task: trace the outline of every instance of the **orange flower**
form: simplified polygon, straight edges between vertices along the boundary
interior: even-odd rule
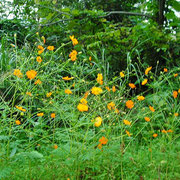
[[[131,83],[129,83],[129,87],[133,88],[132,89],[136,88],[135,84]]]
[[[70,38],[71,39],[74,46],[78,44],[78,41],[75,37],[74,39],[74,35],[70,36]]]
[[[97,147],[100,149],[102,149],[102,144],[100,142]]]
[[[163,133],[167,133],[167,131],[163,129],[162,132]]]
[[[149,109],[153,112],[155,112],[155,109],[151,106],[149,106]]]
[[[35,78],[37,74],[38,73],[34,70],[30,70],[26,72],[26,73],[27,76],[30,80]]]
[[[177,98],[178,94],[178,92],[177,91],[173,91],[173,97],[176,98]]]
[[[50,92],[46,94],[46,96],[47,98],[51,96],[52,94],[52,92]]]
[[[37,113],[38,118],[39,117],[41,117],[45,114],[43,113]]]
[[[74,79],[74,77],[70,77],[66,76],[67,77],[62,77],[63,80],[70,80]]]
[[[130,132],[126,130],[127,131],[125,131],[128,136],[130,137],[131,136]]]
[[[42,60],[41,56],[37,56],[36,60],[39,64],[40,62],[41,64]]]
[[[129,125],[130,127],[131,123],[131,122],[127,120],[124,119],[123,121],[125,125]]]
[[[103,91],[101,88],[97,87],[93,87],[91,90],[92,94],[97,95],[101,94]]]
[[[99,139],[99,142],[103,145],[107,144],[108,140],[108,139],[103,136],[101,136],[103,137]]]
[[[110,88],[106,86],[106,88],[105,86],[106,90],[110,91]]]
[[[79,103],[77,107],[77,109],[81,112],[88,111],[88,105],[87,104],[83,104]]]
[[[116,91],[116,87],[114,85],[112,88],[113,93],[114,92]]]
[[[38,45],[38,49],[39,49],[38,53],[39,55],[43,53],[44,52],[44,48],[40,45]]]
[[[145,119],[145,121],[149,122],[150,120],[150,118],[148,117],[143,118]]]
[[[102,74],[98,73],[97,79],[96,79],[99,84],[102,85],[103,85],[103,78]]]
[[[124,78],[125,76],[125,75],[122,70],[120,73],[121,78]]]
[[[168,72],[168,69],[166,68],[164,68],[164,72]]]
[[[14,69],[14,73],[13,74],[19,78],[22,78],[23,75],[19,69]]]
[[[50,51],[53,51],[54,50],[54,46],[49,46],[46,48]]]
[[[180,89],[179,88],[178,93],[180,93]]]
[[[55,118],[56,116],[56,114],[55,113],[51,113],[51,118]]]
[[[174,116],[176,117],[180,114],[177,113],[175,113]]]
[[[89,58],[89,61],[93,60],[92,59],[91,55]]]
[[[70,94],[72,94],[72,91],[69,89],[65,89],[65,93],[69,95]]]
[[[139,96],[136,98],[140,101],[144,100],[146,98],[143,96]]]
[[[174,132],[170,129],[168,130],[166,131],[170,133]]]
[[[31,96],[32,96],[31,92],[26,92],[26,95]]]
[[[87,100],[84,98],[83,97],[80,101],[81,103],[86,105],[87,104]]]
[[[115,103],[114,102],[110,102],[109,104],[108,102],[107,108],[110,110],[115,109]]]
[[[24,107],[19,106],[15,106],[16,108],[23,112],[26,112],[26,109],[22,108]]]
[[[84,98],[85,99],[88,97],[89,93],[89,91],[87,91],[86,93],[85,91]]]
[[[143,85],[147,84],[148,80],[149,79],[145,79],[142,81],[142,85]]]
[[[72,51],[69,55],[69,57],[74,56],[76,56],[78,54],[76,50],[72,50]]]
[[[175,75],[174,73],[174,77],[177,77],[178,76],[177,72]]]
[[[59,146],[55,144],[54,147],[54,149],[57,149],[58,147]]]
[[[36,80],[38,81],[35,81],[34,85],[35,83],[35,85],[39,84],[40,85],[42,83],[40,79]]]
[[[95,124],[94,122],[95,127],[99,127],[102,123],[102,118],[100,116],[95,118]]]
[[[21,124],[20,120],[17,120],[15,121],[16,125],[20,125]]]
[[[145,75],[148,75],[149,71],[153,68],[151,67],[153,66],[149,67],[145,70]]]
[[[154,139],[155,138],[159,135],[155,133],[156,134],[153,134]]]
[[[134,104],[132,100],[128,100],[126,103],[126,107],[130,109],[132,109],[134,106]]]

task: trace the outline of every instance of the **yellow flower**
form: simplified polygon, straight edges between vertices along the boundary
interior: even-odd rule
[[[134,104],[132,100],[128,100],[126,103],[126,107],[130,109],[132,109],[134,106]]]
[[[126,130],[127,131],[125,131],[128,136],[130,137],[131,136],[130,132]]]
[[[74,77],[70,77],[66,76],[67,77],[62,77],[63,80],[70,80],[74,79]]]
[[[69,54],[69,56],[73,62],[74,61],[78,58],[76,57],[77,55],[77,51],[75,50],[71,50],[73,51]]]
[[[75,37],[74,39],[74,35],[70,36],[70,38],[71,39],[74,46],[78,44],[78,41]]]
[[[21,111],[26,112],[26,109],[22,108],[24,107],[18,106],[14,106]]]
[[[84,98],[83,97],[80,101],[81,103],[86,105],[87,104],[87,100]]]
[[[110,110],[115,109],[115,103],[114,102],[110,102],[109,104],[108,102],[107,108]]]
[[[143,118],[145,119],[145,121],[149,122],[150,120],[150,118],[148,117]]]
[[[159,135],[155,133],[156,134],[153,134],[154,139],[155,138]]]
[[[136,98],[140,101],[144,100],[146,98],[143,96],[139,96]]]
[[[102,74],[98,73],[97,79],[96,79],[99,84],[102,85],[103,85],[103,78]]]
[[[149,71],[153,68],[151,67],[153,66],[149,67],[145,70],[145,75],[148,75]]]
[[[38,53],[39,55],[43,53],[44,52],[44,48],[43,50],[39,50]]]
[[[91,55],[89,58],[89,61],[93,60],[92,59]]]
[[[177,113],[175,113],[174,116],[176,117],[180,114]]]
[[[40,62],[41,64],[42,60],[41,56],[37,56],[36,60],[39,64]]]
[[[131,83],[129,83],[129,87],[133,88],[132,89],[136,88],[135,84]]]
[[[92,94],[97,95],[101,94],[103,91],[101,88],[97,87],[93,87],[91,90]]]
[[[120,73],[121,78],[124,78],[125,76],[125,75],[122,70]]]
[[[32,96],[31,92],[26,92],[26,95],[31,96]]]
[[[168,69],[166,68],[164,68],[164,72],[168,72]]]
[[[39,78],[37,81],[36,80],[34,84],[36,85],[39,84],[39,86],[42,82]]]
[[[20,120],[17,120],[15,121],[16,125],[20,125],[21,124]]]
[[[179,88],[178,93],[180,93],[180,89]]]
[[[178,92],[177,91],[173,91],[173,97],[176,98],[177,98],[178,94]]]
[[[155,109],[151,106],[149,106],[149,109],[153,112],[155,112]]]
[[[46,96],[47,98],[51,96],[52,94],[52,92],[50,92],[46,94]]]
[[[13,74],[18,77],[21,78],[22,78],[23,75],[19,69],[14,69],[14,73]]]
[[[106,86],[106,88],[105,86],[106,90],[110,91],[110,88]]]
[[[112,88],[113,93],[114,92],[116,91],[116,87],[114,85]]]
[[[54,50],[54,46],[49,46],[46,48],[50,51],[53,51]]]
[[[123,121],[125,125],[129,125],[130,127],[131,123],[131,122],[127,120],[124,119]]]
[[[43,113],[37,113],[38,118],[39,117],[41,117],[45,114]]]
[[[44,45],[46,41],[44,36],[43,37],[42,35],[41,40],[42,38]]]
[[[108,139],[103,136],[101,136],[103,137],[99,139],[99,142],[103,145],[107,144],[108,140]]]
[[[39,44],[37,48],[40,50],[43,50],[44,48],[40,45]]]
[[[149,79],[145,79],[142,81],[142,85],[143,85],[147,84],[148,80]]]
[[[55,113],[51,113],[51,118],[55,118],[56,116],[56,114]]]
[[[27,76],[30,80],[35,78],[37,74],[38,73],[34,70],[30,70],[26,72],[26,73]]]
[[[175,75],[174,73],[174,77],[177,77],[178,76],[177,72]]]
[[[65,89],[65,93],[68,94],[72,94],[72,91],[69,89]]]
[[[95,122],[94,124],[97,128],[98,127],[102,124],[102,118],[100,116],[95,118]]]
[[[77,109],[81,112],[88,111],[88,105],[87,104],[83,104],[79,103],[77,107]]]

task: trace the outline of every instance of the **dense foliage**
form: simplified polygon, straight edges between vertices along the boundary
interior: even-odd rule
[[[174,12],[179,10],[179,4],[176,0],[164,1],[152,1],[130,0],[124,1],[110,0],[106,2],[99,0],[70,0],[66,1],[60,0],[15,0],[11,3],[5,0],[1,1],[0,11],[2,17],[0,21],[0,54],[0,179],[105,179],[178,179],[180,175],[179,168],[179,119],[180,108],[179,104],[180,94],[179,28],[179,21]],[[9,14],[13,15],[13,20],[7,19],[7,7],[9,7]]]

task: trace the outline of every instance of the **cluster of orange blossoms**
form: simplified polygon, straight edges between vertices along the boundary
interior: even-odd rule
[[[73,62],[74,61],[77,59],[77,54],[78,54],[76,50],[72,50],[72,51],[69,55],[69,56]]]
[[[101,136],[103,137],[99,139],[99,141],[98,148],[101,149],[102,149],[102,145],[103,145],[107,144],[108,140],[108,139],[103,136]]]

